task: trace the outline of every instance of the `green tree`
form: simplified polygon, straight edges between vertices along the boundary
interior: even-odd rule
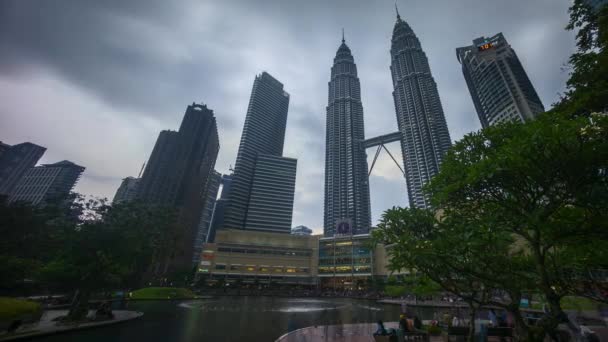
[[[393,208],[386,211],[376,229],[372,233],[375,240],[388,246],[387,250],[390,257],[389,268],[394,271],[407,269],[423,275],[435,283],[444,291],[452,293],[463,299],[469,305],[470,319],[470,329],[468,341],[472,341],[475,333],[474,317],[481,306],[486,304],[492,289],[485,286],[475,277],[462,271],[466,268],[465,264],[473,262],[470,253],[472,249],[467,252],[458,248],[465,247],[453,239],[455,235],[449,233],[431,210],[408,208]]]
[[[23,290],[24,280],[36,280],[36,276],[39,269],[52,258],[54,251],[60,248],[56,238],[58,232],[47,224],[56,218],[66,214],[64,209],[53,202],[43,207],[33,206],[26,202],[16,202],[10,203],[4,198],[0,198],[0,240],[0,289],[14,293]]]
[[[533,272],[526,273],[545,297],[551,313],[546,328],[551,332],[564,317],[559,300],[567,294],[588,295],[573,286],[571,275],[584,274],[598,267],[606,267],[607,234],[608,192],[606,174],[608,167],[608,117],[604,114],[574,117],[556,112],[544,114],[534,121],[524,124],[505,124],[470,134],[453,146],[443,162],[441,171],[433,180],[428,189],[436,206],[442,209],[449,222],[462,222],[475,232],[486,227],[496,234],[513,237],[511,252],[504,258],[515,255],[532,264]]]
[[[576,35],[578,51],[569,58],[570,76],[567,82],[567,90],[560,101],[556,106],[556,110],[577,115],[606,111],[608,107],[608,6],[604,6],[600,11],[596,11],[591,8],[583,0],[575,0],[570,10],[570,21],[566,28],[570,30],[578,30]]]
[[[57,287],[76,291],[68,316],[68,320],[79,320],[86,316],[89,298],[95,291],[139,283],[156,255],[163,250],[163,238],[171,223],[173,215],[163,208],[136,203],[130,203],[113,207],[106,204],[105,200],[90,199],[75,202],[74,206],[82,213],[78,221],[58,217],[52,224],[60,232],[58,243],[61,247],[54,256],[41,270],[42,278]]]

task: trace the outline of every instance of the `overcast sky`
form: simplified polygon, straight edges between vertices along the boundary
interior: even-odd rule
[[[298,158],[298,166],[293,225],[303,224],[322,232],[325,116],[330,69],[344,29],[359,72],[367,138],[396,130],[389,57],[390,39],[395,21],[394,1],[344,0],[244,0],[240,1],[92,0],[1,0],[0,5],[0,140],[13,145],[27,140],[48,148],[40,163],[49,163],[67,159],[84,166],[86,170],[76,188],[79,193],[112,198],[123,177],[137,176],[143,162],[147,160],[160,130],[178,128],[187,105],[193,102],[208,104],[217,117],[221,145],[216,169],[224,174],[234,164],[254,76],[265,70],[282,82],[291,95],[284,156]],[[455,53],[455,48],[471,44],[474,38],[502,32],[517,53],[546,108],[556,101],[567,77],[564,65],[575,47],[573,33],[565,31],[569,0],[398,0],[400,13],[419,37],[437,83],[452,140],[457,140],[480,126]],[[370,179],[373,225],[386,208],[408,205],[404,178],[385,153],[380,158]],[[401,162],[399,146],[395,143],[390,148]],[[370,163],[375,150],[367,150]]]

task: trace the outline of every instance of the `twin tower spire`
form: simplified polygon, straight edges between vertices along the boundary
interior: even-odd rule
[[[324,235],[369,233],[371,226],[371,216],[367,159],[360,85],[356,66],[350,50],[346,45],[343,29],[342,44],[337,51],[331,71],[326,121],[325,195],[324,200]],[[421,190],[437,172],[451,142],[436,84],[431,74],[427,58],[417,37],[406,22],[402,20],[395,3],[397,20],[391,41],[391,71],[394,89],[393,94],[398,127],[402,152],[405,178],[407,184],[409,203],[411,207],[425,208],[429,206],[428,199]]]

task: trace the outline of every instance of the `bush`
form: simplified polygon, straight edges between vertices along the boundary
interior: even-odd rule
[[[0,322],[9,322],[16,319],[24,319],[28,320],[40,318],[39,317],[42,311],[40,304],[36,302],[3,297],[0,297]]]
[[[405,294],[407,289],[403,286],[395,285],[386,285],[385,288],[385,292],[388,296],[393,297],[399,297]]]
[[[429,335],[438,335],[442,333],[442,329],[438,326],[434,325],[430,325],[426,327],[426,330]]]
[[[195,294],[191,290],[183,288],[163,287],[149,287],[133,291],[130,295],[130,299],[187,299],[196,298]]]

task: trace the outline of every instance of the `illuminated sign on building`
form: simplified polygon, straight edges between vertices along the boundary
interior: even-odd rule
[[[478,50],[480,51],[484,51],[495,47],[495,44],[491,42],[489,42],[478,46]]]
[[[203,259],[208,260],[214,259],[214,251],[210,250],[204,250],[202,253],[202,255]]]

